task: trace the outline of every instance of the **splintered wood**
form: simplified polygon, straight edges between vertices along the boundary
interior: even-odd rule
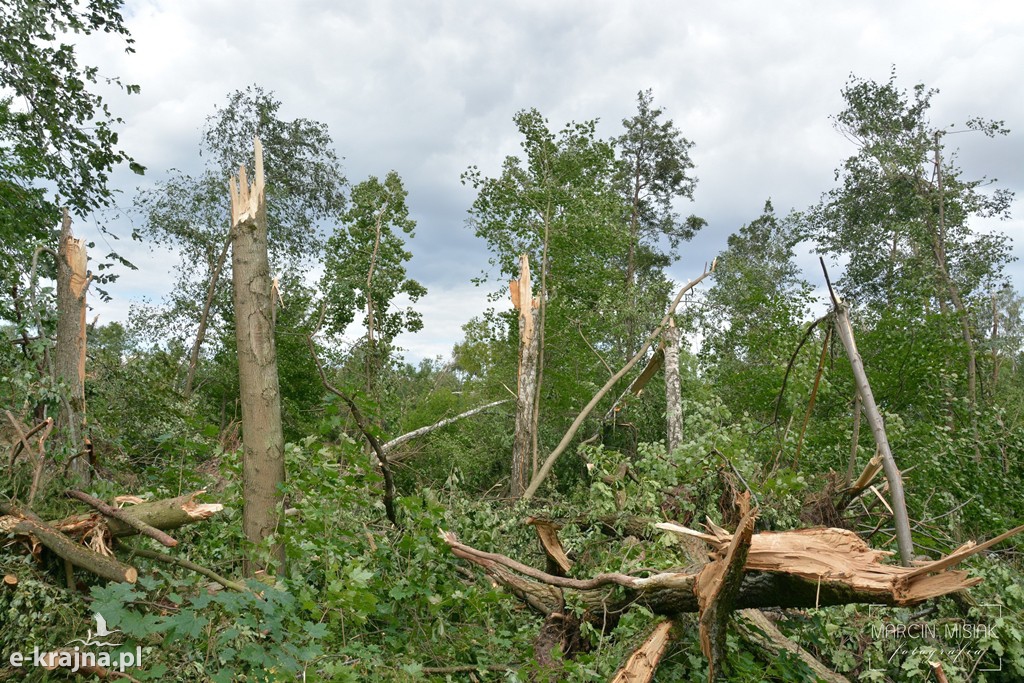
[[[881,602],[899,605],[910,605],[976,585],[982,580],[970,577],[965,571],[946,570],[951,566],[982,550],[1023,530],[1022,526],[979,546],[968,545],[945,558],[914,568],[881,563],[891,553],[871,548],[852,531],[834,528],[822,528],[760,533],[753,536],[745,567],[747,572],[762,572],[781,573],[834,588],[840,586],[863,598],[874,596]],[[707,534],[669,523],[660,523],[657,527],[673,533],[700,538],[721,551],[728,545],[732,537],[718,528]]]

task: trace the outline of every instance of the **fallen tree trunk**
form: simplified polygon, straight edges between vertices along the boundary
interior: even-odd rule
[[[893,606],[909,606],[968,588],[982,582],[963,571],[949,570],[949,560],[958,562],[990,546],[991,542],[957,551],[951,558],[913,568],[880,563],[890,553],[871,549],[853,532],[841,529],[820,528],[783,532],[754,533],[744,567],[743,577],[733,605],[734,609],[779,607],[784,608],[807,608],[859,603]],[[554,576],[499,554],[482,551],[460,543],[452,532],[442,532],[442,538],[456,556],[471,562],[543,615],[560,610],[565,602],[564,590],[570,590],[598,620],[640,605],[657,614],[669,616],[700,611],[694,586],[701,572],[665,571],[643,576],[607,572],[586,580]],[[663,528],[701,538],[720,551],[730,545],[731,534],[705,534],[673,525],[658,525]],[[1000,541],[1024,530],[1023,525],[993,540]]]
[[[195,499],[206,490],[200,490],[176,498],[151,501],[119,509],[124,513],[153,528],[166,531],[207,519],[223,509],[223,505],[218,503],[199,503]],[[104,521],[112,537],[123,537],[137,534],[138,530],[129,524],[118,519],[104,518],[100,513],[86,513],[67,517],[50,524],[65,534],[80,538]]]
[[[139,528],[166,530],[207,519],[224,507],[220,504],[196,503],[195,498],[202,490],[189,495],[144,503],[128,508],[116,509],[117,517],[110,517],[97,512],[71,516],[55,522],[45,522],[30,510],[0,502],[0,532],[8,532],[28,539],[34,551],[40,544],[71,564],[110,580],[134,583],[138,574],[135,568],[122,563],[113,557],[109,541],[113,537],[127,536],[139,533]]]

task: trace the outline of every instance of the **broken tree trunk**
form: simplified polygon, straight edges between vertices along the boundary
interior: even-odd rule
[[[852,531],[828,528],[753,534],[756,511],[750,509],[748,496],[738,500],[742,518],[734,535],[708,521],[708,534],[669,523],[659,523],[654,526],[689,540],[700,539],[712,547],[711,562],[689,571],[643,571],[643,576],[607,572],[586,580],[563,576],[571,565],[557,536],[557,524],[532,518],[551,567],[557,567],[558,574],[541,571],[503,555],[482,551],[460,543],[452,532],[440,532],[453,554],[482,568],[488,576],[546,618],[545,629],[564,616],[568,601],[584,609],[579,619],[607,632],[627,610],[639,605],[657,614],[672,617],[684,612],[700,612],[700,646],[709,659],[709,680],[727,680],[723,667],[725,638],[731,612],[766,607],[800,608],[858,603],[909,606],[975,585],[982,580],[948,568],[1023,531],[1023,525],[979,545],[968,543],[943,559],[909,568],[880,562],[891,553],[871,549]],[[795,654],[825,681],[844,682],[779,632],[758,612],[746,612],[743,616],[754,625],[757,645],[775,655],[783,649]],[[616,680],[630,680],[650,674],[645,665],[632,660]],[[656,650],[647,642],[633,657],[641,660]]]
[[[528,501],[533,497],[550,472],[556,461],[568,447],[586,419],[611,388],[629,372],[644,356],[661,334],[685,294],[714,272],[715,262],[713,261],[710,268],[705,270],[700,276],[680,289],[662,320],[638,352],[616,373],[603,386],[577,416],[554,450],[550,453],[538,471],[533,477],[522,498]]]
[[[665,343],[664,356],[665,381],[667,438],[666,442],[667,452],[672,453],[683,443],[683,420],[681,400],[681,383],[679,363],[681,333],[675,325],[674,318],[670,318],[669,324],[664,333],[664,339]]]
[[[222,509],[223,505],[196,503],[194,499],[200,492],[181,497],[161,500],[118,509],[117,518],[95,513],[76,515],[52,522],[45,522],[28,509],[0,502],[0,533],[7,532],[29,539],[33,551],[41,544],[72,565],[85,569],[103,578],[124,582],[134,583],[138,574],[136,569],[113,558],[110,541],[113,537],[137,534],[140,526],[163,530],[176,528],[185,524],[206,519]],[[124,521],[125,517],[134,518],[132,523]]]
[[[908,607],[979,584],[982,579],[970,577],[965,571],[950,570],[946,559],[913,568],[881,563],[890,553],[872,549],[854,533],[845,529],[820,528],[753,534],[745,563],[742,582],[733,605],[734,609],[780,607],[802,608],[861,603]],[[605,572],[587,580],[553,576],[500,554],[482,551],[463,544],[450,532],[442,532],[442,538],[455,555],[481,567],[486,573],[544,615],[561,609],[565,602],[564,590],[569,590],[600,619],[639,605],[666,616],[699,611],[695,586],[701,571],[665,571],[642,576]],[[733,535],[720,531],[708,534],[665,523],[662,529],[700,538],[721,552],[728,547]],[[991,542],[960,550],[948,559],[956,563],[991,546]],[[1024,525],[993,540],[998,542],[1024,530]]]
[[[282,504],[280,489],[285,480],[280,395],[272,311],[273,299],[268,257],[266,209],[262,146],[255,138],[255,183],[250,187],[244,166],[240,167],[238,179],[232,178],[230,183],[232,228],[232,265],[243,445],[243,530],[251,546],[245,554],[245,573],[251,577],[260,568],[270,573],[284,572],[285,548],[278,540],[271,549],[269,558],[256,558],[256,550],[268,537],[278,538]]]
[[[200,503],[195,500],[205,490],[201,490],[174,498],[145,502],[119,509],[120,511],[153,528],[165,531],[207,519],[223,509],[223,505],[218,503]],[[90,534],[98,525],[105,524],[112,537],[130,536],[139,533],[135,527],[117,518],[105,518],[98,513],[86,513],[67,517],[49,524],[65,534],[80,538]]]
[[[517,400],[510,485],[510,494],[513,499],[519,499],[527,489],[533,470],[532,464],[534,448],[536,422],[534,418],[538,384],[538,365],[540,344],[539,327],[539,315],[540,299],[533,296],[528,256],[524,253],[520,258],[520,278],[510,281],[510,292],[514,308],[519,312],[519,348],[517,390]]]
[[[611,683],[650,683],[670,642],[673,623],[670,619],[659,623],[640,647],[632,654],[623,668],[618,671]]]
[[[472,416],[507,402],[511,399],[502,399],[469,410],[454,416],[440,420],[436,423],[413,430],[381,444],[382,451],[389,454],[389,459],[393,462],[399,462],[404,459],[401,454],[390,454],[393,450],[409,441],[426,435],[462,419]]]
[[[858,394],[861,398],[864,414],[871,429],[882,460],[882,465],[889,485],[897,543],[902,564],[906,566],[912,562],[913,548],[901,474],[893,456],[886,434],[883,419],[875,401],[862,360],[858,351],[848,315],[848,305],[835,298],[835,325],[847,353],[855,379]]]
[[[55,378],[66,386],[67,394],[62,397],[63,406],[57,426],[70,458],[68,472],[84,486],[90,483],[90,464],[87,458],[80,457],[85,453],[85,394],[84,390],[86,346],[86,292],[90,279],[87,268],[87,257],[85,241],[72,235],[70,216],[65,208],[58,245],[57,272],[57,306],[58,312],[54,364]]]
[[[786,652],[802,661],[810,670],[818,680],[827,683],[850,683],[847,678],[830,670],[821,662],[795,642],[786,637],[760,610],[748,609],[737,612],[740,618],[737,622],[740,631],[746,641],[754,645],[763,652],[765,657],[770,660],[779,656],[781,652]]]

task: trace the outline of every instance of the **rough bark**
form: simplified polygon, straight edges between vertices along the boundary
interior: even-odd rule
[[[860,355],[857,348],[848,314],[848,304],[836,300],[835,311],[835,324],[848,356],[853,371],[858,393],[862,400],[864,415],[868,422],[876,443],[890,490],[897,543],[901,561],[905,566],[911,563],[913,555],[913,548],[901,474],[893,456],[886,434],[883,419],[875,401]]]
[[[683,420],[681,400],[681,384],[679,362],[681,331],[675,326],[674,319],[670,319],[669,324],[664,333],[665,347],[664,354],[665,358],[664,365],[666,393],[666,442],[667,450],[670,454],[683,443]]]
[[[847,678],[829,669],[821,662],[795,642],[786,637],[760,610],[747,609],[737,612],[740,618],[737,623],[745,641],[752,644],[763,653],[766,659],[771,660],[786,652],[802,661],[810,670],[817,680],[827,683],[850,683]]]
[[[243,431],[243,529],[248,541],[255,546],[276,535],[280,524],[281,488],[285,478],[279,382],[272,314],[273,300],[268,258],[266,206],[261,142],[255,139],[255,184],[250,187],[244,166],[240,167],[239,180],[231,178],[232,230],[232,264],[240,397]],[[257,559],[251,550],[246,554],[245,571],[250,576],[260,569],[273,572],[266,559]],[[282,543],[276,541],[269,554],[279,573],[284,571],[285,551]]]
[[[58,246],[57,271],[57,303],[58,315],[54,361],[54,368],[57,380],[64,383],[67,393],[63,398],[63,407],[57,425],[71,459],[68,470],[70,475],[86,486],[90,481],[90,463],[80,456],[85,450],[84,426],[85,412],[86,294],[89,279],[85,241],[72,235],[70,215],[64,210]]]
[[[532,296],[532,286],[528,256],[524,253],[520,258],[520,277],[509,284],[513,305],[519,313],[519,349],[516,412],[510,485],[510,496],[515,499],[520,498],[526,490],[533,470],[532,466],[537,423],[535,419],[538,384],[538,368],[540,345],[539,315],[540,299]]]

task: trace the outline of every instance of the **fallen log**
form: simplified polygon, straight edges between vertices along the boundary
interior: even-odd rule
[[[218,503],[198,503],[195,498],[206,491],[200,490],[176,498],[155,500],[119,509],[124,513],[153,528],[166,531],[207,519],[223,509],[223,505]],[[138,530],[120,519],[106,518],[96,512],[73,515],[50,524],[62,532],[80,538],[101,523],[105,523],[112,537],[123,537],[137,534]]]
[[[0,532],[7,532],[29,539],[33,551],[42,545],[72,565],[80,567],[109,580],[134,583],[138,575],[137,569],[114,559],[109,540],[139,533],[139,528],[151,528],[155,531],[177,528],[186,524],[204,520],[223,509],[223,505],[199,503],[194,500],[203,490],[176,498],[153,501],[115,510],[118,516],[107,516],[98,512],[75,515],[53,522],[45,522],[29,509],[6,503],[0,503]]]
[[[118,520],[127,524],[140,533],[156,540],[167,547],[174,547],[178,544],[177,540],[160,530],[153,527],[124,510],[120,508],[114,508],[94,497],[77,490],[67,491],[67,495],[83,502],[91,506],[108,518]]]
[[[136,583],[138,573],[136,569],[73,541],[47,524],[25,517],[8,529],[19,535],[30,536],[57,555],[75,566],[85,569],[100,577],[120,582]]]
[[[734,608],[807,608],[859,603],[893,606],[911,606],[979,584],[982,580],[950,567],[944,559],[914,569],[880,562],[891,553],[872,549],[851,531],[841,529],[823,528],[753,534]],[[594,611],[597,619],[624,611],[637,604],[659,615],[669,616],[700,611],[694,587],[700,572],[674,571],[644,572],[645,576],[606,572],[587,579],[560,577],[532,568],[504,555],[479,550],[460,543],[454,533],[441,530],[441,537],[455,555],[476,565],[544,616],[562,608],[565,590],[571,590],[586,608]],[[674,525],[661,524],[661,528],[701,538],[721,552],[730,544],[732,536],[720,530],[710,535]],[[986,543],[956,552],[952,558],[956,563],[990,546]],[[1024,530],[1024,525],[998,537],[1000,541]]]
[[[641,646],[634,651],[623,668],[618,671],[611,683],[650,683],[670,642],[670,633],[673,623],[670,619],[659,623]]]
[[[751,643],[769,659],[777,658],[781,652],[787,652],[803,662],[810,670],[817,680],[827,683],[850,683],[847,678],[829,669],[821,662],[795,642],[786,637],[760,610],[739,610],[737,624],[740,632],[746,641]]]

